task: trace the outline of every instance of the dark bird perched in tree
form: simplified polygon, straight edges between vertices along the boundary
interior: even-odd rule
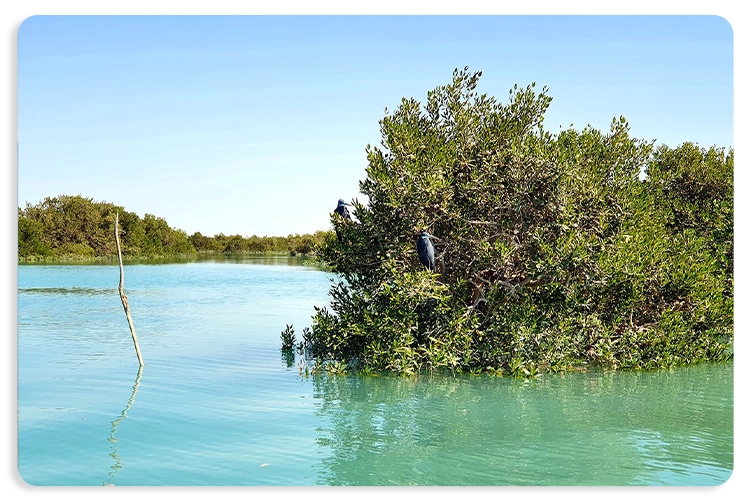
[[[433,236],[422,230],[417,240],[417,253],[422,264],[432,271],[434,270],[435,256],[435,250],[431,240]]]
[[[351,216],[348,209],[345,207],[353,205],[346,203],[343,199],[339,199],[338,204],[334,212],[340,216],[345,220],[351,220]],[[338,241],[341,242],[341,235],[336,227],[336,233]]]
[[[338,214],[345,219],[351,220],[351,217],[349,212],[347,208],[345,207],[350,206],[352,205],[347,203],[342,199],[338,199],[338,205],[334,212]]]

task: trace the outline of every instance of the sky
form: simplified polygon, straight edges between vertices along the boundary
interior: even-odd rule
[[[590,125],[607,132],[613,117],[626,116],[633,136],[673,146],[692,141],[703,147],[733,147],[733,31],[730,22],[719,16],[267,16],[40,16],[27,17],[18,30],[18,205],[37,204],[47,196],[78,195],[115,204],[140,216],[151,213],[189,234],[284,235],[330,229],[329,216],[339,198],[364,200],[357,184],[366,177],[366,146],[381,144],[379,121],[405,97],[425,102],[428,91],[450,82],[455,68],[483,71],[478,90],[506,102],[513,84],[547,86],[553,99],[544,123],[551,132]]]
[[[478,90],[504,101],[512,85],[547,85],[553,100],[544,120],[548,130],[592,125],[606,131],[613,116],[626,116],[633,136],[673,146],[690,141],[702,146],[736,147],[735,191],[742,195],[747,185],[743,162],[747,132],[742,113],[747,107],[746,76],[748,17],[736,0],[691,1],[637,0],[621,3],[586,0],[518,2],[381,0],[374,4],[331,1],[278,0],[260,5],[226,0],[193,3],[141,0],[122,2],[30,0],[4,3],[0,20],[5,29],[3,63],[5,162],[2,203],[2,311],[8,376],[2,389],[15,399],[16,335],[17,208],[52,196],[76,194],[115,204],[141,216],[150,212],[189,234],[285,235],[326,229],[337,198],[356,199],[366,168],[365,146],[380,142],[378,121],[405,96],[424,102],[428,90],[449,83],[454,67],[483,71]],[[735,425],[735,473],[725,485],[708,489],[638,489],[642,496],[712,496],[732,498],[748,483],[746,426]],[[3,484],[22,497],[35,494],[17,475],[13,405],[5,405],[0,463]],[[526,497],[630,497],[629,489],[531,489],[521,491]],[[746,331],[747,266],[742,258],[735,259],[736,332]],[[745,255],[746,199],[736,196],[736,254]],[[346,14],[441,14],[429,18],[323,17],[291,18],[290,14]],[[157,19],[46,17],[95,14],[167,15]],[[747,421],[744,392],[736,391],[735,422]],[[175,18],[175,14],[222,14],[223,18]],[[495,498],[499,492],[491,488],[470,491],[472,495]],[[746,380],[745,363],[735,363],[735,381]],[[745,354],[743,334],[735,338],[738,360]],[[239,14],[285,14],[282,18],[235,17]],[[244,497],[246,492],[223,490],[222,495]],[[326,489],[325,498],[351,492]],[[77,498],[86,491],[55,492]],[[608,19],[591,14],[616,14]],[[360,494],[381,495],[377,489]]]

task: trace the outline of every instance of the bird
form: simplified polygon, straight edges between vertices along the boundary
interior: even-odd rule
[[[338,204],[334,212],[340,216],[345,220],[351,220],[351,216],[348,209],[345,207],[353,205],[346,203],[343,199],[339,199]],[[342,241],[342,237],[339,231],[337,226],[335,229],[337,238],[340,243]]]
[[[353,205],[346,203],[343,199],[339,199],[338,204],[334,212],[338,214],[345,219],[351,220],[349,210],[345,207]]]
[[[417,238],[417,253],[422,264],[430,270],[433,271],[435,266],[435,250],[431,240],[433,236],[423,230]]]

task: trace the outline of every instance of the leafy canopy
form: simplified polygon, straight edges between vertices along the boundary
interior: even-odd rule
[[[340,278],[332,287],[330,308],[316,308],[308,348],[320,359],[346,362],[363,370],[408,373],[429,369],[530,375],[542,370],[566,370],[589,362],[611,367],[651,368],[731,357],[733,301],[733,152],[713,147],[707,151],[688,143],[674,150],[630,137],[627,120],[614,118],[607,134],[589,127],[579,131],[571,128],[554,135],[543,129],[544,114],[552,101],[547,88],[513,86],[507,104],[476,91],[481,72],[454,70],[452,82],[428,92],[426,104],[406,98],[380,121],[382,140],[379,147],[367,146],[367,177],[359,183],[367,204],[353,199],[355,223],[332,214],[331,222],[339,237],[328,236],[319,250],[319,258]],[[422,229],[436,237],[436,272],[429,272],[418,260],[415,240]]]

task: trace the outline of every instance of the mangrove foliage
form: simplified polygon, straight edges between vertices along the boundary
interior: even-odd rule
[[[367,146],[366,178],[358,185],[367,203],[352,199],[354,222],[332,214],[331,223],[341,238],[328,233],[318,256],[337,276],[330,291],[330,307],[316,308],[306,348],[318,360],[369,372],[417,373],[430,369],[523,376],[595,365],[610,368],[650,369],[731,358],[733,335],[733,149],[683,144],[675,148],[632,137],[625,117],[614,118],[608,131],[569,128],[552,135],[542,124],[551,100],[547,88],[513,86],[507,104],[476,90],[482,72],[454,71],[452,82],[428,92],[425,104],[406,98],[380,121],[382,140],[379,147]],[[435,236],[435,272],[419,264],[415,241],[422,229]]]
[[[117,259],[117,249],[112,233],[114,226],[115,216],[119,211],[119,226],[123,230],[121,238],[123,258],[154,258],[192,256],[202,253],[266,253],[309,254],[325,239],[326,231],[319,231],[314,234],[279,236],[249,236],[216,234],[212,237],[204,236],[198,231],[189,237],[184,231],[171,227],[165,219],[146,213],[143,218],[111,203],[95,201],[81,196],[60,195],[56,197],[48,197],[35,205],[28,203],[24,209],[18,208],[18,257],[20,261],[43,260]]]

